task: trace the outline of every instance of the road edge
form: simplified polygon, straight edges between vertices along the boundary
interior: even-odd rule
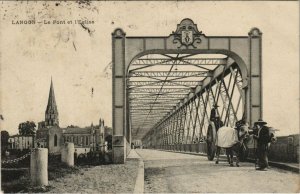
[[[133,193],[144,193],[144,163],[142,158],[140,157],[139,160],[137,176],[135,185]],[[140,155],[136,152],[139,156],[140,156]]]

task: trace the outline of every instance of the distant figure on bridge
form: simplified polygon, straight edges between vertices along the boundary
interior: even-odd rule
[[[216,129],[217,132],[218,130],[218,129],[224,125],[220,118],[220,116],[219,116],[217,108],[220,107],[216,104],[214,104],[212,110],[211,108],[210,121],[214,122]]]
[[[267,122],[266,122],[261,119],[258,120],[258,121],[254,123],[253,138],[257,140],[257,144],[256,155],[258,159],[258,166],[257,170],[263,170],[268,167],[269,167],[268,162],[268,155],[267,157],[268,151],[269,143],[272,142],[276,141],[275,136],[275,134],[266,126]]]

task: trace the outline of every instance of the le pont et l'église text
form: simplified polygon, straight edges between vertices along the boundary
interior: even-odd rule
[[[29,24],[29,25],[36,24],[52,24],[56,25],[63,24],[92,24],[96,23],[92,20],[44,20],[40,21],[32,20],[12,20],[12,24],[14,25],[18,25]]]

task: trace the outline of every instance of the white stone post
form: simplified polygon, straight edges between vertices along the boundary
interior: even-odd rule
[[[48,149],[46,148],[35,148],[37,149],[33,149],[33,151],[31,154],[30,167],[30,171],[31,181],[32,185],[37,186],[44,186],[48,185]]]
[[[109,142],[105,141],[104,146],[104,152],[106,153],[108,150],[108,143]]]
[[[74,143],[65,143],[64,147],[62,147],[61,154],[61,161],[69,166],[74,166],[74,151],[75,153]]]

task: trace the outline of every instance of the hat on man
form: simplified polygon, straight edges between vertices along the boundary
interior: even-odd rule
[[[219,107],[217,103],[216,103],[212,106],[215,108]]]
[[[244,120],[240,120],[236,122],[235,125],[237,128],[242,127],[244,124],[245,126],[245,121]]]
[[[253,124],[256,125],[256,124],[259,125],[266,125],[268,123],[266,122],[261,119],[258,120],[258,121]]]

